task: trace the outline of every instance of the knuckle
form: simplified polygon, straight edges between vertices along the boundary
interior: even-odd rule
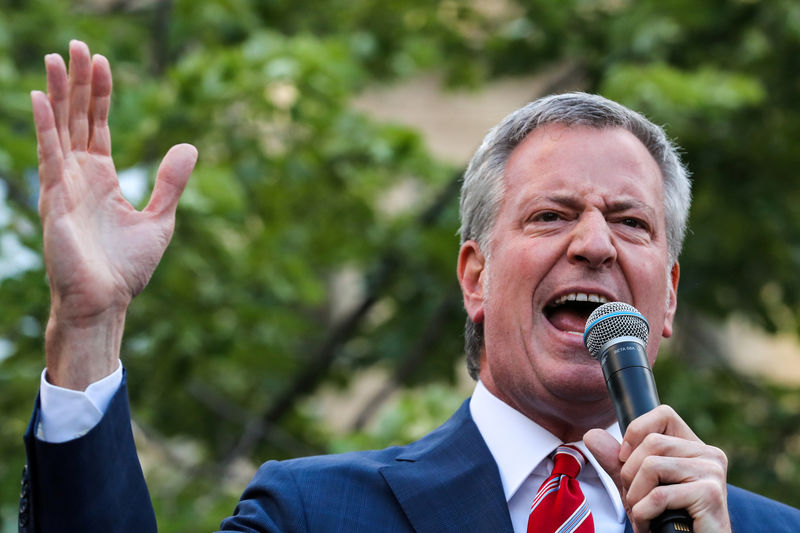
[[[668,501],[668,496],[664,490],[660,487],[654,487],[647,495],[636,502],[632,501],[627,502],[630,509],[631,519],[635,522],[645,522],[651,520],[667,507]]]
[[[667,439],[663,434],[657,433],[650,433],[642,440],[642,445],[646,446],[648,450],[653,451],[658,451],[664,449]]]
[[[640,506],[635,505],[630,508],[630,517],[633,522],[642,522],[646,520],[643,516],[643,512]]]
[[[631,421],[626,430],[623,436],[625,440],[631,441],[632,440],[636,440],[636,437],[638,437],[640,427],[643,423],[641,419],[643,417],[638,417]]]
[[[630,520],[636,523],[644,521],[642,520],[641,513],[642,515],[640,508],[636,506],[634,506],[630,508],[629,513]]]
[[[629,463],[625,463],[620,470],[619,474],[622,481],[622,485],[627,488],[631,486],[636,475],[637,470]]]
[[[710,455],[717,463],[723,471],[726,471],[728,466],[728,460],[727,456],[723,450],[717,447],[713,446],[709,446]]]
[[[666,404],[662,404],[655,408],[660,416],[667,417],[671,417],[677,414],[674,409],[670,406]]]
[[[625,487],[629,487],[636,473],[636,471],[633,466],[629,463],[625,463],[622,467],[620,471],[620,476],[622,480]]]
[[[715,479],[725,479],[726,475],[726,470],[722,464],[716,462],[712,462],[710,466],[710,472],[711,476]]]
[[[708,502],[721,502],[725,497],[725,491],[720,483],[718,483],[711,480],[704,480],[698,483],[704,500]]]
[[[641,513],[641,509],[638,505],[640,499],[634,498],[629,494],[626,494],[624,501],[624,505],[633,518],[639,518],[637,513]]]
[[[654,471],[658,469],[660,461],[660,457],[653,455],[649,455],[643,459],[640,469],[644,471],[649,473]]]
[[[666,491],[663,486],[658,486],[652,489],[647,497],[650,501],[653,507],[659,508],[665,508],[668,501],[668,496]]]

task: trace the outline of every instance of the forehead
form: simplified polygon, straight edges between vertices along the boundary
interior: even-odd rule
[[[529,134],[513,151],[508,161],[504,175],[504,208],[526,201],[529,196],[553,193],[566,194],[582,198],[600,198],[605,202],[615,202],[631,200],[648,205],[655,211],[659,219],[663,220],[663,180],[660,168],[645,146],[633,134],[622,128],[599,128],[553,124],[538,128]]]

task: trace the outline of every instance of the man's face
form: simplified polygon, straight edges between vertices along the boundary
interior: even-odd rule
[[[600,366],[589,354],[581,339],[587,316],[602,301],[622,301],[633,305],[643,313],[652,327],[648,351],[651,364],[655,359],[661,335],[671,336],[678,278],[677,264],[669,268],[661,171],[642,143],[626,130],[550,125],[533,131],[512,153],[505,171],[505,192],[487,250],[479,250],[475,242],[464,243],[459,259],[459,273],[468,313],[473,321],[484,323],[485,354],[481,362],[480,380],[498,397],[556,433],[577,428],[611,424],[613,417]]]

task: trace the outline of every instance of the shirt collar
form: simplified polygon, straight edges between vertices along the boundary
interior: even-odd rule
[[[472,417],[497,464],[506,500],[510,500],[533,470],[548,458],[550,454],[562,441],[538,424],[493,395],[482,382],[478,381],[470,401],[470,410]],[[573,444],[583,452],[599,477],[612,502],[620,523],[625,519],[625,511],[618,491],[612,479],[602,468],[581,440]],[[618,423],[605,428],[619,443],[622,439]]]

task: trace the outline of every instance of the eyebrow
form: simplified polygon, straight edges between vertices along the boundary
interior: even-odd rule
[[[647,216],[655,218],[656,214],[654,209],[646,203],[633,198],[616,199],[606,203],[605,213],[617,213],[632,210],[640,210],[646,212]],[[576,210],[582,209],[584,201],[575,195],[554,193],[547,195],[538,195],[530,199],[534,202],[542,200],[553,202],[571,209]]]

